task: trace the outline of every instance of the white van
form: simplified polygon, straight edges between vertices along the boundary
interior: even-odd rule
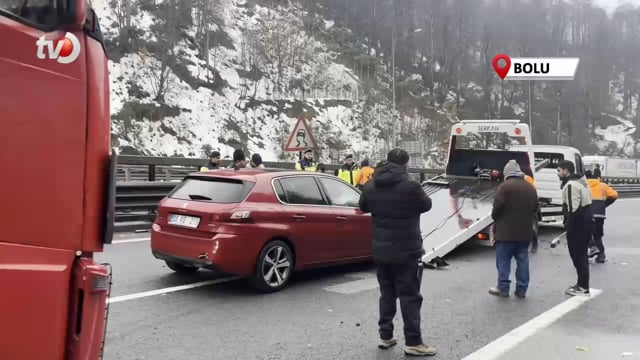
[[[584,167],[582,159],[582,155],[578,149],[569,146],[549,145],[534,145],[532,146],[536,163],[545,160],[549,160],[549,164],[544,168],[533,174],[540,203],[542,222],[553,222],[562,221],[562,203],[561,182],[558,177],[557,172],[557,167],[561,160],[569,160],[574,164],[577,172],[584,173]]]

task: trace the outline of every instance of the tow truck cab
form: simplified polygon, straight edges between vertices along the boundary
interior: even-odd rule
[[[523,172],[529,176],[534,177],[533,171],[534,157],[528,125],[519,123],[519,120],[464,120],[452,126],[445,176],[462,177],[478,177],[478,169],[484,170],[488,169],[497,171],[501,174],[508,160],[514,159],[519,163]]]
[[[548,164],[537,172],[536,187],[538,194],[541,212],[541,216],[540,220],[542,224],[561,224],[563,220],[562,209],[562,201],[561,182],[557,174],[557,168],[559,163],[564,160],[568,160],[573,163],[577,172],[584,173],[584,169],[581,152],[574,147],[555,145],[532,145],[535,161],[540,162],[548,159]]]
[[[12,1],[0,3],[0,77],[0,117],[2,124],[0,135],[0,162],[3,168],[0,185],[2,191],[0,233],[0,282],[3,295],[0,299],[0,358],[30,360],[46,358],[56,360],[92,360],[100,357],[104,337],[110,276],[107,266],[97,264],[93,259],[93,253],[102,251],[104,243],[110,243],[112,237],[115,157],[110,157],[110,115],[108,62],[97,17],[85,0]]]
[[[503,169],[509,160],[516,160],[525,174],[535,179],[533,168],[534,160],[531,137],[528,125],[522,123],[518,120],[464,120],[452,126],[447,165],[445,171],[445,177],[469,177],[476,178],[480,181],[500,182],[504,180]],[[478,245],[491,246],[493,237],[492,226],[488,226],[477,233],[473,235]]]

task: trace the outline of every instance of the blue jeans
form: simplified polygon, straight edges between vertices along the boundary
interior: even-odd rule
[[[515,257],[517,266],[516,269],[516,291],[526,293],[529,282],[529,263],[528,252],[529,242],[496,242],[496,264],[498,272],[498,288],[500,292],[509,293],[510,282],[511,258]]]

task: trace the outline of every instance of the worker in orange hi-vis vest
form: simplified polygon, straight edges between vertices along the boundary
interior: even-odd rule
[[[355,176],[355,181],[356,185],[360,190],[372,177],[374,172],[374,168],[370,166],[370,163],[368,159],[361,160],[361,167],[359,172]]]
[[[612,188],[607,184],[598,179],[595,174],[588,170],[585,173],[591,194],[592,202],[592,207],[594,215],[595,228],[590,242],[589,257],[596,256],[596,263],[603,263],[606,261],[605,254],[605,250],[602,239],[604,235],[603,229],[606,216],[606,208],[612,204],[618,199],[618,192]]]

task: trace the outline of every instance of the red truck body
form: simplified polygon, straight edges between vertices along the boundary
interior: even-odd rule
[[[0,359],[34,360],[39,359],[65,360],[78,359],[88,360],[101,358],[105,329],[107,300],[110,282],[108,267],[94,262],[93,253],[103,251],[103,244],[111,242],[113,194],[114,183],[110,147],[110,114],[108,62],[96,16],[84,0],[71,0],[62,5],[60,1],[51,1],[48,6],[40,6],[44,1],[15,1],[19,6],[0,5],[0,175],[0,286],[3,295],[0,300]],[[48,48],[48,58],[37,57],[37,42],[43,35],[55,45],[68,32],[78,40],[72,47],[79,47],[79,54],[72,63],[59,62]],[[58,53],[68,55],[68,49]]]

